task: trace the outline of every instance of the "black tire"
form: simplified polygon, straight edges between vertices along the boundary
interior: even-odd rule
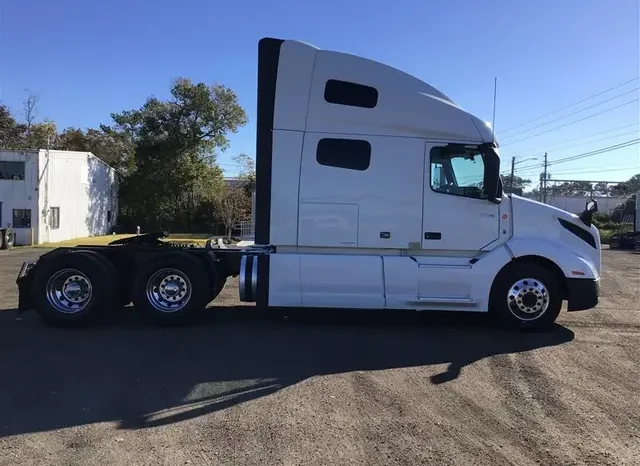
[[[213,294],[211,299],[209,302],[213,301],[220,294],[226,283],[227,277],[223,278],[221,278],[218,276],[216,280],[216,285],[215,285]]]
[[[32,290],[35,296],[35,309],[47,325],[71,327],[86,326],[95,322],[112,305],[115,287],[110,270],[105,264],[104,260],[94,253],[87,251],[71,251],[45,261],[36,271]],[[77,285],[70,293],[80,290],[74,298],[68,298],[62,292],[63,284],[71,281]],[[70,300],[89,293],[87,299],[79,303],[75,303]],[[86,291],[90,286],[90,292]]]
[[[132,292],[134,305],[160,326],[175,326],[188,324],[205,307],[211,295],[211,291],[204,265],[197,259],[186,253],[180,252],[161,254],[142,266],[137,275]]]
[[[6,229],[2,228],[0,228],[0,250],[4,250],[7,249],[6,242],[6,237],[5,235]]]
[[[4,249],[10,249],[14,247],[15,243],[15,233],[10,229],[6,229],[4,234],[3,243]]]
[[[537,331],[546,331],[552,327],[561,310],[563,299],[563,289],[560,277],[553,271],[539,265],[531,263],[520,263],[516,262],[502,270],[496,278],[491,290],[489,310],[489,314],[499,326],[510,329]]]
[[[89,250],[84,250],[72,250],[67,253],[74,254],[78,254],[78,253],[90,255],[100,262],[101,262],[107,272],[108,280],[110,280],[111,294],[110,306],[117,306],[121,303],[123,295],[117,270],[114,264],[104,256],[95,251]]]

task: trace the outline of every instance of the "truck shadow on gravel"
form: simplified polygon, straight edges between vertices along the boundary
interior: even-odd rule
[[[380,313],[317,311],[264,313],[249,307],[211,309],[196,326],[170,329],[155,328],[140,319],[132,308],[125,308],[106,324],[86,330],[66,330],[47,328],[31,313],[17,320],[14,312],[0,312],[0,437],[112,421],[124,429],[156,427],[198,417],[264,396],[314,376],[361,371],[448,364],[445,372],[424,379],[424,384],[442,384],[459,377],[464,367],[489,356],[533,350],[570,342],[574,336],[571,330],[557,324],[550,333],[526,334],[505,332],[489,327],[482,316],[472,315],[392,312]]]

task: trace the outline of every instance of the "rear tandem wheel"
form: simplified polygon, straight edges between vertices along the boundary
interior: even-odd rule
[[[137,274],[132,292],[134,305],[159,325],[182,325],[192,320],[199,311],[205,308],[211,297],[211,289],[206,271],[202,262],[188,254],[180,252],[173,252],[162,254],[143,265]]]
[[[117,298],[116,287],[116,278],[112,264],[95,252],[84,250],[69,251],[47,260],[35,271],[34,283],[32,288],[35,295],[35,309],[46,324],[56,326],[83,326],[94,322],[106,311],[110,309]]]

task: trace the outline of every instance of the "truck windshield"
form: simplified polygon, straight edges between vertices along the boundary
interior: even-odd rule
[[[457,152],[452,152],[447,150],[432,155],[431,162],[431,170],[432,168],[431,181],[432,189],[439,192],[470,197],[487,199],[487,195],[483,192],[485,167],[484,160],[482,153],[478,151],[471,151],[464,150]]]

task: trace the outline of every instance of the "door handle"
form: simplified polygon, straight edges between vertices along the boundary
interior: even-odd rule
[[[440,240],[442,235],[441,236],[441,232],[425,232],[424,235],[424,239],[427,240]]]

